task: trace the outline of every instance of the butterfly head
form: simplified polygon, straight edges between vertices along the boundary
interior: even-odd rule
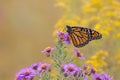
[[[67,32],[70,34],[74,32],[73,31],[71,27],[67,25],[66,28],[67,28]]]

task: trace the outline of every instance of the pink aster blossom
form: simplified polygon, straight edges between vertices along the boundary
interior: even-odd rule
[[[49,57],[50,56],[52,51],[56,49],[51,47],[46,47],[42,52],[46,53],[46,56]]]
[[[82,60],[85,60],[85,58],[81,52],[76,49],[74,49],[74,51],[77,57],[78,57]]]
[[[37,74],[33,69],[29,68],[24,68],[26,69],[23,69],[19,72],[16,74],[16,80],[33,80],[34,77],[38,75]]]
[[[62,41],[66,44],[71,44],[70,39],[68,34],[63,32],[58,32],[59,41],[60,40]]]

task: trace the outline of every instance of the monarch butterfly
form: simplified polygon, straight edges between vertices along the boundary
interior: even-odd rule
[[[102,38],[102,34],[101,34],[98,32],[94,30],[88,28],[78,27],[76,26],[72,27],[67,25],[66,28],[67,26],[67,32],[69,35],[72,41],[74,46],[78,48],[81,47],[82,47],[89,43],[89,41],[94,40],[101,39]]]

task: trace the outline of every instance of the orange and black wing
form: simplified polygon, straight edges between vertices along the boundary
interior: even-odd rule
[[[94,40],[96,40],[102,38],[102,35],[98,32],[94,30],[87,28],[79,27],[73,26],[75,27],[65,26],[67,27],[67,31],[72,41],[74,46],[80,48],[78,47],[82,47],[89,43],[89,41]]]
[[[98,32],[94,30],[90,29],[89,28],[88,32],[90,36],[89,40],[92,41],[90,40],[95,40],[103,38],[102,37],[102,35]]]
[[[82,47],[89,43],[89,34],[85,31],[81,29],[78,27],[72,27],[73,30],[74,28],[73,33],[69,34],[74,46],[80,48],[78,47]],[[76,28],[76,29],[75,30],[75,28]]]

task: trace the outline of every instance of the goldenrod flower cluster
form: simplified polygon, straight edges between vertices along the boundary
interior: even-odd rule
[[[118,68],[116,68],[116,64],[120,64],[120,60],[117,53],[120,53],[116,50],[119,50],[120,44],[120,0],[56,0],[56,2],[55,6],[62,8],[63,12],[63,14],[56,24],[55,26],[55,30],[64,31],[62,32],[66,31],[66,25],[75,26],[80,26],[89,28],[94,29],[101,33],[103,36],[102,40],[90,42],[91,43],[87,46],[81,49],[83,52],[88,53],[84,55],[88,55],[90,58],[89,54],[95,54],[85,63],[90,63],[94,65],[95,66],[97,70],[101,70],[105,68],[103,67],[107,67],[107,70],[111,70],[111,74],[114,72],[118,71]],[[117,74],[113,74],[115,77],[115,79],[120,79],[120,77],[117,76]],[[106,59],[108,60],[104,61],[104,58]],[[93,53],[97,52],[96,53],[96,54]],[[120,65],[117,66],[120,67]],[[109,57],[108,55],[109,52]],[[118,74],[120,74],[119,72]],[[103,51],[100,51],[101,50]]]

